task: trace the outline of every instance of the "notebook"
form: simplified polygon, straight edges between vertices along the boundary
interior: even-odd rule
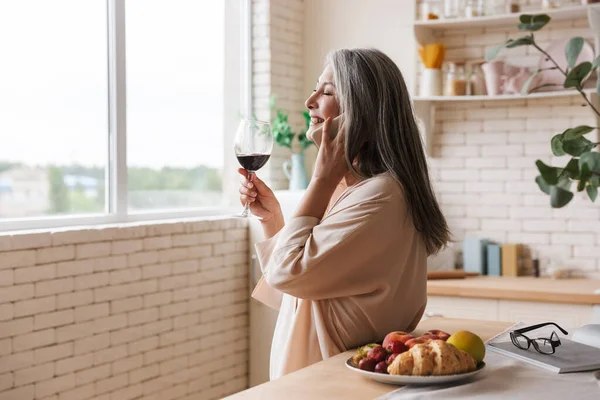
[[[490,350],[506,356],[514,358],[559,374],[563,373],[587,371],[600,369],[600,348],[594,347],[580,343],[561,337],[561,345],[556,348],[555,354],[547,355],[539,353],[532,347],[528,350],[519,349],[510,342],[488,342],[486,347]]]

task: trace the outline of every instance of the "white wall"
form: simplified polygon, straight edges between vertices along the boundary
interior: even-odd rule
[[[374,47],[384,52],[394,60],[400,68],[411,91],[414,86],[414,79],[416,75],[416,43],[414,39],[412,23],[414,19],[416,3],[412,0],[373,0],[369,1],[359,0],[304,0],[304,67],[303,74],[304,82],[303,91],[306,97],[314,89],[316,81],[323,70],[323,61],[327,53],[332,49],[363,47]],[[316,149],[312,148],[306,160],[311,172]]]

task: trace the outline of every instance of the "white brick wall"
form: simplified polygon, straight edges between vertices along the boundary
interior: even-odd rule
[[[246,220],[214,219],[203,221],[196,220],[92,229],[79,229],[48,233],[0,235],[0,399],[137,399],[141,398],[172,399],[208,399],[217,398],[245,389],[247,385],[248,314],[247,239]]]
[[[303,76],[303,10],[304,4],[303,0],[253,0],[253,90],[254,112],[258,119],[271,120],[271,112],[269,108],[269,99],[272,94],[277,95],[277,107],[286,110],[289,115],[289,122],[294,127],[296,132],[305,125],[301,114],[304,109],[304,102],[308,94],[302,92]],[[273,189],[287,189],[288,181],[282,170],[282,163],[289,159],[291,154],[289,150],[275,145],[273,153],[269,162],[258,174],[267,180]]]
[[[436,128],[433,153],[430,163],[440,201],[457,241],[468,235],[475,235],[506,242],[522,243],[536,250],[541,260],[542,273],[547,273],[551,258],[560,258],[580,276],[600,277],[600,254],[595,248],[600,242],[600,208],[584,196],[576,195],[574,200],[564,209],[554,210],[549,206],[549,198],[539,190],[533,179],[538,175],[534,160],[538,159],[564,166],[569,158],[553,158],[550,147],[551,137],[567,128],[582,124],[596,125],[593,114],[581,106],[582,101],[578,96],[552,99],[534,99],[511,101],[442,103],[436,110]],[[439,40],[447,46],[449,59],[472,60],[479,58],[491,47],[510,37],[515,38],[521,35],[515,27],[510,29],[450,30],[440,32]],[[552,22],[535,36],[543,48],[553,39],[581,35],[593,45],[592,35],[586,20]],[[503,50],[499,57],[515,65],[533,66],[540,57],[534,48]],[[539,1],[524,2],[525,10],[539,10]]]

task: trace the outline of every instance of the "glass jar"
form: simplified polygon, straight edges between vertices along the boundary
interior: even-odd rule
[[[461,4],[462,6],[462,1],[460,0],[444,0],[444,18],[455,18],[459,17],[460,11],[462,9]]]
[[[439,19],[443,15],[440,8],[440,2],[437,0],[424,0],[420,3],[419,12],[419,20],[432,20]]]
[[[483,0],[466,0],[464,10],[464,17],[467,18],[471,18],[480,16],[484,15],[484,5]]]
[[[469,95],[487,95],[487,91],[486,86],[485,79],[481,65],[484,62],[480,62],[472,64],[471,69],[471,73],[469,79]]]
[[[467,94],[467,80],[466,76],[464,63],[452,62],[448,64],[448,68],[446,74],[444,96],[463,96]]]

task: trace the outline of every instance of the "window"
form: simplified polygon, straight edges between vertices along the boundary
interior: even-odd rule
[[[80,1],[76,0],[46,1],[45,0],[3,1],[0,5],[0,51],[3,55],[0,78],[0,219],[37,216],[104,212],[106,208],[105,193],[105,175],[108,157],[107,12],[106,3],[101,0]]]
[[[22,0],[0,3],[0,50],[3,55],[0,82],[0,230],[147,219],[165,216],[184,216],[214,214],[226,205],[231,197],[231,163],[236,161],[228,155],[233,133],[230,128],[244,111],[240,92],[249,85],[246,54],[242,54],[242,40],[249,27],[249,1],[150,0]]]
[[[214,206],[220,204],[222,196],[223,146],[223,125],[224,17],[224,1],[170,0],[167,8],[164,0],[127,0],[126,5],[127,93],[127,124],[128,200],[129,210],[162,209],[176,207]]]

